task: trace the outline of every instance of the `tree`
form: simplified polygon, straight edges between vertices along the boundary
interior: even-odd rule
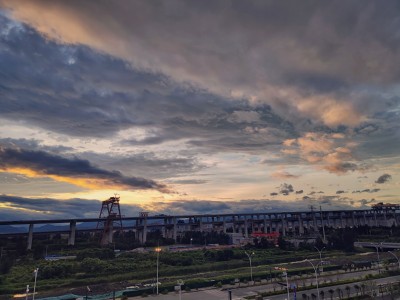
[[[333,289],[329,289],[329,291],[327,291],[331,294],[330,295],[331,300],[333,300],[334,289],[333,291]]]
[[[350,290],[351,290],[350,286],[347,285],[345,288],[347,295],[348,299],[350,296]]]
[[[360,286],[357,284],[355,284],[354,287],[356,291],[356,292],[357,297],[360,290]]]
[[[280,235],[278,239],[278,245],[281,250],[286,250],[287,248],[287,243],[284,238]]]
[[[7,274],[10,270],[13,265],[14,261],[14,260],[10,259],[12,258],[5,257],[0,261],[0,274]]]
[[[362,283],[361,286],[361,294],[364,295],[365,293],[366,284],[364,283]]]
[[[339,288],[336,289],[339,299],[342,299],[343,293],[341,289]]]
[[[311,296],[313,300],[317,299],[317,296],[313,293],[312,292]]]

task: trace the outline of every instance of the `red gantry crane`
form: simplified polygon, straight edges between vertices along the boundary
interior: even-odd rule
[[[123,229],[121,215],[121,211],[119,202],[121,198],[115,194],[114,197],[110,197],[108,200],[102,201],[102,205],[99,216],[99,220],[96,228],[99,229],[103,228],[103,231],[101,241],[101,245],[107,245],[112,243],[113,237],[113,233],[116,228],[122,231]]]

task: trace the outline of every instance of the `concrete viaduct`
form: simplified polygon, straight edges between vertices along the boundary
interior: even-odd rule
[[[336,228],[367,226],[376,226],[391,227],[400,224],[399,214],[400,210],[396,209],[378,210],[366,210],[324,211],[288,212],[249,213],[190,215],[179,215],[175,216],[163,215],[148,216],[147,214],[142,214],[138,217],[122,217],[123,230],[133,230],[141,244],[146,243],[147,233],[153,230],[160,230],[164,237],[176,240],[187,231],[207,231],[230,232],[242,234],[244,238],[249,238],[252,232],[262,232],[266,233],[279,232],[283,236],[290,234],[296,236],[320,232],[321,228],[329,227]],[[105,219],[93,218],[90,219],[31,220],[21,221],[0,221],[0,236],[16,235],[2,232],[2,226],[8,225],[29,227],[27,232],[17,234],[27,236],[27,249],[31,249],[34,233],[40,234],[33,230],[35,225],[52,224],[69,224],[69,230],[64,230],[47,232],[41,231],[39,233],[68,233],[68,245],[74,245],[76,231],[103,231],[94,225],[93,229],[79,228],[79,224],[105,222]],[[113,232],[119,229],[111,226],[108,242],[112,244]]]

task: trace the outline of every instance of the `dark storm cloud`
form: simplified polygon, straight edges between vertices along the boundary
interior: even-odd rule
[[[372,203],[376,202],[376,200],[374,199],[366,200],[368,199],[361,199],[360,202],[363,206],[365,206]]]
[[[143,206],[124,203],[124,199],[120,199],[121,212],[124,216],[129,217],[137,216],[140,211],[150,211],[150,215],[163,214],[175,215],[192,214],[218,214],[241,213],[283,212],[298,211],[307,211],[310,204],[315,206],[317,201],[328,207],[327,209],[354,209],[345,198],[340,198],[335,196],[316,199],[304,196],[303,199],[295,202],[279,200],[264,200],[252,199],[236,201],[224,200],[225,202],[204,200],[186,200],[166,202],[154,202],[149,204],[152,206]],[[0,203],[2,206],[0,213],[0,219],[5,221],[12,220],[49,219],[90,218],[94,218],[98,217],[101,206],[101,200],[73,199],[60,200],[48,198],[27,198],[4,195],[0,195]]]
[[[109,153],[82,152],[78,154],[81,159],[89,161],[103,169],[111,170],[116,169],[127,176],[138,174],[142,177],[158,179],[164,179],[170,177],[182,176],[196,172],[206,168],[191,154],[180,155],[175,153],[171,154],[148,152],[123,154]],[[40,151],[55,155],[69,156],[74,153],[75,149],[71,147],[61,146],[49,146],[44,144],[42,140],[26,139],[16,139],[6,138],[0,140],[0,148],[16,148],[24,150]]]
[[[199,184],[204,184],[210,182],[207,180],[191,179],[183,179],[181,180],[175,180],[171,181],[171,183],[176,184],[188,185]]]
[[[128,188],[139,189],[155,189],[161,191],[167,191],[166,186],[151,180],[137,177],[127,177],[116,171],[110,171],[93,166],[89,161],[76,158],[67,158],[48,153],[41,151],[26,150],[14,148],[8,148],[0,147],[0,169],[6,170],[15,168],[22,169],[27,169],[35,172],[41,175],[54,175],[69,178],[82,178],[103,180],[110,185],[122,185]]]
[[[292,185],[290,184],[284,183],[282,184],[281,184],[279,193],[285,195],[285,196],[290,194],[290,193],[294,192],[294,189]]]
[[[400,59],[400,43],[397,37],[398,17],[400,6],[397,0],[385,1],[385,5],[380,5],[375,1],[332,1],[328,4],[315,0],[304,1],[300,6],[297,1],[202,1],[200,5],[194,1],[151,2],[147,1],[121,2],[117,5],[104,1],[89,2],[73,1],[52,1],[51,15],[42,13],[48,9],[48,1],[24,2],[1,0],[5,7],[9,7],[14,17],[38,27],[46,36],[61,40],[67,43],[83,44],[130,62],[134,67],[164,74],[179,82],[187,81],[221,95],[226,95],[237,90],[239,95],[252,96],[261,101],[269,101],[280,115],[289,119],[302,119],[300,123],[306,123],[302,117],[318,119],[330,126],[337,126],[342,122],[354,125],[363,119],[360,115],[374,115],[398,104],[398,99],[394,102],[382,95],[381,90],[387,91],[386,85],[397,84],[400,72],[393,62]],[[293,89],[300,98],[318,96],[335,99],[333,103],[354,109],[357,113],[344,116],[338,112],[345,120],[329,120],[332,107],[315,105],[312,110],[303,111],[286,95],[280,95],[279,91],[286,88]],[[313,104],[320,103],[318,98]],[[73,23],[75,27],[66,26]]]
[[[0,219],[5,221],[12,220],[48,219],[81,218],[98,218],[101,207],[101,200],[74,199],[60,200],[48,198],[27,198],[4,195],[0,195],[0,202],[3,206],[0,212]],[[125,204],[122,198],[120,204],[123,214],[129,216],[137,216],[138,213],[144,209],[139,206]]]
[[[354,193],[375,193],[380,191],[380,189],[378,188],[373,188],[375,189],[370,189],[358,190],[351,192]]]
[[[246,101],[236,101],[219,96],[189,85],[175,82],[168,77],[159,73],[151,73],[132,68],[122,60],[96,52],[86,47],[60,44],[46,39],[32,29],[24,25],[16,25],[0,14],[0,22],[9,30],[0,36],[0,66],[3,71],[0,76],[2,82],[0,103],[3,108],[0,112],[0,117],[12,120],[23,120],[27,125],[31,124],[56,132],[82,137],[109,137],[118,131],[134,127],[145,129],[147,136],[140,138],[122,138],[121,145],[145,146],[161,144],[165,142],[187,139],[189,144],[219,151],[231,150],[250,151],[279,145],[282,139],[290,137],[296,133],[293,125],[275,114],[269,105],[250,106]],[[255,120],[251,119],[245,116],[255,116]]]
[[[391,181],[392,176],[389,174],[384,174],[380,176],[375,182],[375,183],[382,184],[388,182],[390,179]]]
[[[163,213],[170,214],[218,214],[241,213],[281,212],[300,211],[307,211],[310,204],[316,205],[317,200],[309,198],[306,197],[295,202],[280,200],[264,200],[252,199],[236,201],[224,201],[223,203],[215,201],[201,200],[191,200],[156,203],[154,205],[159,213],[161,210]],[[348,202],[346,199],[340,199],[336,196],[331,199],[327,199],[325,204],[329,205],[329,209],[354,209]],[[338,200],[335,204],[335,199]],[[322,201],[320,198],[318,201]]]
[[[213,105],[213,101],[219,101],[215,97],[206,93],[195,93],[189,88],[181,88],[162,75],[133,70],[122,61],[93,51],[81,46],[62,45],[46,40],[35,31],[25,26],[11,26],[8,33],[0,36],[0,66],[3,71],[0,75],[2,83],[1,116],[11,119],[21,119],[41,127],[70,135],[87,136],[107,136],[119,130],[135,125],[146,126],[161,123],[167,118],[202,116],[207,108],[216,111],[224,104]],[[0,15],[0,20],[5,26],[10,22]],[[208,106],[201,105],[204,101],[208,101]]]
[[[15,148],[35,150],[49,152],[55,154],[62,154],[68,152],[70,152],[74,150],[74,148],[61,145],[53,146],[43,145],[42,143],[43,141],[31,139],[27,139],[21,138],[22,139],[2,138],[4,139],[0,139],[0,147],[7,148]]]
[[[279,194],[275,192],[273,192],[269,194],[271,195],[269,196],[277,196]]]
[[[167,141],[186,139],[189,146],[195,146],[201,148],[199,151],[207,152],[222,151],[262,151],[266,147],[273,149],[280,146],[282,139],[291,137],[296,134],[292,124],[275,115],[269,106],[263,105],[252,107],[245,103],[231,101],[228,106],[224,101],[224,107],[220,107],[216,109],[209,107],[210,111],[206,114],[195,117],[189,118],[185,116],[166,119],[162,124],[158,124],[158,130],[152,134],[152,136],[141,140],[133,139],[125,139],[121,143],[125,145],[151,145],[160,144]],[[253,113],[258,117],[253,120],[243,120],[235,118],[236,114],[241,114]],[[203,104],[208,106],[207,102]]]
[[[345,173],[349,171],[364,171],[370,168],[369,167],[369,166],[362,163],[343,162],[339,162],[331,165],[326,166],[323,168],[330,172],[335,173],[341,174]]]
[[[172,177],[183,176],[197,172],[205,168],[203,164],[199,162],[197,158],[191,154],[181,155],[174,153],[167,156],[162,152],[157,153],[151,152],[135,153],[131,153],[120,155],[112,153],[108,153],[102,154],[90,152],[80,153],[80,157],[91,161],[99,165],[104,169],[116,169],[127,175],[132,175],[139,174],[143,177],[157,179],[164,179]]]

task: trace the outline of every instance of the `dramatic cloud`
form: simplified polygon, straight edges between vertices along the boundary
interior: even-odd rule
[[[375,189],[370,189],[358,190],[351,192],[354,193],[376,193],[380,191],[380,189],[378,188],[373,188]]]
[[[314,203],[315,199],[306,196],[301,200],[294,203],[289,201],[277,200],[262,200],[252,199],[237,201],[224,201],[224,202],[204,200],[195,200],[164,202],[155,202],[150,205],[137,205],[127,204],[123,198],[120,202],[121,211],[124,216],[129,217],[137,216],[140,211],[149,211],[151,215],[162,214],[180,215],[191,214],[216,214],[245,213],[305,211],[305,208]],[[3,208],[0,212],[0,220],[12,220],[54,219],[94,218],[98,217],[101,206],[101,200],[73,199],[59,200],[48,198],[27,198],[4,195],[0,195],[0,204]],[[329,198],[324,199],[325,204],[329,205],[329,209],[353,209],[345,200],[333,197],[338,200],[336,204]]]
[[[120,172],[104,170],[91,165],[89,161],[75,158],[70,159],[54,155],[41,151],[34,151],[0,147],[0,169],[10,172],[18,173],[33,177],[40,176],[47,176],[57,180],[62,181],[89,188],[98,188],[99,186],[118,187],[124,187],[130,189],[154,189],[163,192],[169,192],[166,186],[147,179],[135,177],[125,177]]]
[[[313,164],[332,173],[339,174],[344,174],[349,171],[365,171],[368,167],[361,163],[355,162],[355,159],[352,154],[352,149],[358,145],[352,141],[346,141],[344,134],[338,133],[333,134],[309,132],[297,139],[288,139],[283,142],[284,149],[281,151],[285,154],[291,156],[297,156],[311,164]]]
[[[101,207],[101,200],[75,199],[60,200],[48,198],[27,198],[4,195],[0,195],[0,205],[2,208],[0,212],[0,219],[5,221],[12,220],[52,219],[64,219],[87,218],[98,218]],[[122,199],[120,204],[123,214],[129,216],[137,216],[140,211],[143,211],[143,208],[139,206],[124,203],[124,199]]]
[[[375,182],[375,183],[382,184],[388,182],[390,179],[391,181],[392,176],[389,174],[384,174],[380,176]]]
[[[199,211],[208,209],[206,204],[188,200],[205,198],[215,210],[247,209],[240,199],[258,199],[268,191],[273,199],[280,197],[293,203],[312,190],[308,204],[316,206],[318,201],[328,201],[330,205],[351,205],[362,208],[361,193],[375,193],[386,201],[395,202],[399,193],[400,110],[399,71],[395,62],[400,60],[400,44],[398,37],[400,6],[397,0],[387,0],[383,6],[373,0],[321,2],[317,0],[295,1],[195,1],[94,1],[0,0],[0,190],[7,194],[30,198],[94,199],[115,190],[129,197],[131,202],[150,203],[192,203]],[[360,175],[377,178],[376,183],[385,183],[385,194],[361,180]],[[328,198],[339,189],[345,189],[349,198]],[[270,208],[269,204],[247,200],[255,209]],[[217,200],[229,206],[219,206],[210,200]],[[182,206],[179,211],[190,211],[189,206]]]
[[[386,2],[384,6],[368,1],[359,4],[335,1],[327,5],[315,0],[300,5],[295,1],[284,2],[264,1],[226,2],[216,3],[211,1],[198,5],[192,2],[173,1],[166,4],[143,1],[139,2],[122,2],[117,5],[104,1],[84,3],[77,1],[18,1],[1,0],[4,6],[10,8],[13,17],[29,24],[48,37],[69,44],[83,44],[128,61],[137,68],[148,69],[166,74],[178,81],[189,81],[223,95],[232,95],[239,98],[248,98],[254,101],[269,101],[276,110],[295,119],[299,116],[315,119],[328,126],[348,125],[354,126],[383,109],[365,94],[363,87],[369,85],[383,89],[386,84],[396,84],[399,76],[392,62],[399,60],[399,44],[396,38],[398,3],[394,0]],[[393,104],[381,94],[381,99],[387,105]]]
[[[301,177],[299,175],[295,175],[285,171],[281,170],[280,170],[271,174],[271,176],[277,179],[286,179],[297,178]]]
[[[285,183],[281,184],[281,185],[279,189],[279,193],[284,195],[286,196],[295,191],[294,190],[294,189],[292,185],[290,184]]]

